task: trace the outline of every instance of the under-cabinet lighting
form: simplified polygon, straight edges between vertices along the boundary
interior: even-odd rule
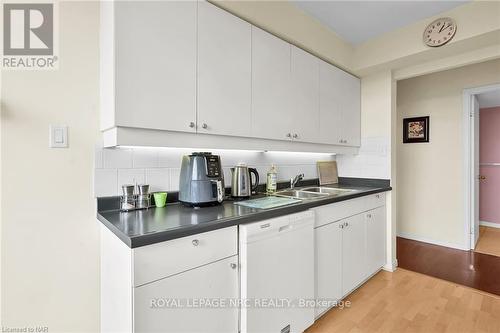
[[[120,145],[115,148],[126,149],[152,149],[171,150],[173,151],[178,150],[187,151],[185,150],[198,151],[210,151],[233,152],[237,152],[260,153],[281,154],[286,155],[295,155],[299,154],[304,155],[313,155],[334,156],[337,154],[335,153],[311,152],[280,151],[260,150],[234,149],[230,149],[208,148],[195,148],[187,147],[183,148],[179,147],[172,147],[150,146],[134,146]]]

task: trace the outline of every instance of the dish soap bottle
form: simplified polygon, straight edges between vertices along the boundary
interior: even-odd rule
[[[275,165],[273,164],[271,167],[271,168],[267,173],[266,192],[269,194],[275,193],[277,189],[277,170]]]

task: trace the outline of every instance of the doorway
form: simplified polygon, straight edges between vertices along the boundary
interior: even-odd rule
[[[500,133],[498,129],[500,125],[500,85],[495,85],[464,90],[465,145],[466,199],[465,205],[467,224],[466,233],[470,240],[470,248],[478,253],[500,256],[500,206],[498,200],[500,196]]]

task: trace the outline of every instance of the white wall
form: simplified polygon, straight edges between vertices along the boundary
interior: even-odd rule
[[[181,159],[183,155],[187,155],[196,150],[190,149],[168,148],[119,148],[113,149],[96,147],[95,155],[95,196],[109,196],[121,194],[121,184],[148,183],[153,191],[178,191]],[[230,168],[242,161],[252,167],[257,168],[260,178],[260,183],[264,184],[266,180],[266,175],[272,164],[276,164],[278,171],[278,180],[286,181],[300,173],[304,173],[306,179],[317,178],[316,160],[334,160],[336,156],[329,154],[274,152],[240,151],[224,150],[209,150],[214,154],[220,155],[224,171],[225,185],[230,187],[231,183]]]
[[[401,236],[457,248],[468,248],[468,240],[466,236],[463,202],[464,194],[463,164],[464,159],[463,144],[463,89],[491,84],[500,82],[500,59],[400,81],[398,83],[397,107],[398,117],[397,140],[398,213],[397,211],[398,232]],[[430,143],[402,144],[402,119],[413,116],[430,116]]]
[[[92,187],[94,148],[98,136],[98,43],[99,15],[97,2],[61,2],[60,7],[60,57],[59,69],[54,71],[2,71],[1,102],[1,169],[2,177],[1,198],[2,286],[2,324],[3,328],[47,326],[50,332],[95,332],[99,330],[99,238]],[[48,149],[49,124],[64,124],[69,126],[69,149]]]

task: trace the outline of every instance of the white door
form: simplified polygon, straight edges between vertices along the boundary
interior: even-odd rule
[[[320,61],[320,92],[319,96],[320,100],[320,129],[319,134],[321,143],[330,144],[341,144],[341,119],[342,121],[341,112],[342,87],[341,85],[342,71],[339,69],[323,61]]]
[[[385,240],[386,236],[386,231],[385,206],[364,213],[366,230],[366,266],[365,279],[380,269],[385,263],[386,244]]]
[[[324,301],[330,302],[333,301],[340,301],[342,296],[342,235],[341,222],[336,222],[319,227],[315,229],[315,276],[316,280],[315,289],[315,298],[320,305]],[[316,319],[335,304],[330,303],[325,306],[317,306],[315,313]]]
[[[480,118],[479,104],[476,96],[473,96],[472,102],[473,136],[472,149],[474,158],[473,169],[473,189],[472,194],[474,199],[473,210],[473,219],[471,225],[471,249],[474,249],[476,245],[479,238],[479,218],[480,196],[479,184],[480,182],[480,168],[479,147],[480,143],[479,130],[479,122]]]
[[[291,106],[292,108],[291,93],[291,74],[290,69],[291,45],[284,41],[254,26],[252,28],[252,136],[260,138],[283,140],[290,140],[292,135]]]
[[[359,214],[340,221],[344,224],[342,231],[342,294],[347,295],[362,282],[365,276],[366,254],[365,227],[364,216],[363,214]]]
[[[341,136],[343,141],[342,144],[349,146],[360,146],[361,142],[361,109],[360,100],[361,88],[359,79],[347,73],[342,72],[342,101],[341,108],[342,112],[341,125],[342,132]]]
[[[309,142],[319,142],[319,136],[320,123],[319,114],[319,59],[299,48],[292,46],[291,55],[292,107],[293,115],[291,115],[292,125],[292,136],[294,141]]]
[[[234,306],[218,307],[216,303],[213,307],[196,305],[201,300],[229,300],[238,298],[238,257],[234,256],[138,287],[134,288],[134,332],[211,332],[215,333],[224,332],[233,333],[238,332],[238,308]]]
[[[198,120],[198,133],[240,136],[250,136],[251,132],[251,25],[231,14],[207,2],[203,1],[198,3]]]
[[[117,126],[125,126],[180,131],[194,132],[196,119],[196,2],[192,1],[150,1],[146,2],[136,1],[120,1],[114,3],[115,9],[115,122]]]

